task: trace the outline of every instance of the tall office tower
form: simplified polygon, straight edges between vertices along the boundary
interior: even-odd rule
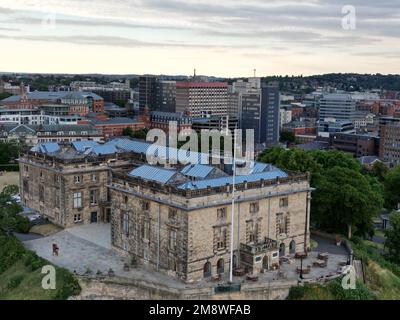
[[[157,109],[157,94],[158,78],[155,76],[146,76],[148,75],[139,77],[139,113],[143,113],[144,109],[147,107],[152,111]]]
[[[157,84],[156,92],[157,98],[156,105],[154,109],[160,111],[165,112],[169,112],[173,113],[175,112],[176,104],[176,81],[158,81]]]
[[[379,155],[381,159],[391,165],[391,166],[400,165],[400,118],[392,117],[382,117],[380,120],[380,146]]]
[[[227,115],[228,111],[228,84],[224,82],[189,82],[184,81],[176,83],[176,112],[185,112],[194,117],[200,117],[213,115],[213,116],[217,115],[222,116]]]
[[[262,97],[261,101],[260,138],[260,143],[268,145],[273,145],[279,143],[280,123],[279,117],[280,115],[280,99],[279,84],[276,82],[272,82],[267,84],[262,84],[261,89]]]
[[[348,120],[352,121],[355,113],[356,107],[356,101],[352,99],[351,95],[347,94],[325,94],[320,100],[320,109],[319,120],[324,121],[328,118],[332,118],[336,120]]]
[[[273,145],[279,142],[279,129],[280,125],[279,121],[280,105],[280,100],[279,87],[277,83],[262,84],[260,78],[249,78],[249,82],[238,81],[233,84],[233,90],[238,94],[239,108],[239,118],[240,128],[244,130],[249,129],[254,129],[255,144]]]

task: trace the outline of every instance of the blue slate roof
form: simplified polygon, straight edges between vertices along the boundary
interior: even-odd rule
[[[94,146],[91,151],[97,155],[104,155],[113,154],[118,152],[118,149],[113,145],[106,144],[102,145],[100,145]]]
[[[138,177],[143,179],[157,182],[162,183],[166,183],[178,172],[170,169],[166,169],[148,165],[143,165],[131,171],[128,175],[134,177]]]
[[[31,149],[31,151],[36,152],[46,153],[51,153],[56,152],[60,150],[58,143],[42,143],[35,146]]]
[[[75,149],[76,150],[80,152],[86,151],[87,148],[92,148],[99,145],[98,142],[90,140],[84,140],[82,141],[78,141],[72,142],[72,144]]]
[[[224,186],[228,184],[233,184],[233,177],[223,177],[221,178],[211,179],[205,180],[193,181],[182,184],[178,186],[179,189],[190,190],[205,189],[209,187],[220,187]],[[252,182],[263,180],[270,180],[275,179],[278,177],[284,178],[289,176],[286,173],[280,170],[275,170],[273,171],[265,172],[243,176],[235,176],[235,183]]]
[[[206,178],[211,172],[214,168],[211,166],[204,165],[198,164],[194,164],[196,165],[188,165],[181,170],[181,173],[187,176],[198,178]]]
[[[147,149],[151,146],[151,143],[143,142],[132,140],[125,138],[116,138],[107,143],[111,144],[117,147],[126,151],[131,151],[137,153],[146,153]]]

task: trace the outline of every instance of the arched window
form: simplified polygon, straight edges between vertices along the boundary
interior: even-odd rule
[[[296,252],[296,244],[294,240],[293,239],[290,243],[289,250],[290,250],[290,254],[295,254]]]
[[[217,273],[219,274],[223,274],[224,272],[224,259],[219,259],[217,263]]]
[[[205,264],[203,270],[203,274],[204,278],[212,277],[211,276],[212,272],[211,271],[211,264],[212,263],[208,262],[206,263]]]

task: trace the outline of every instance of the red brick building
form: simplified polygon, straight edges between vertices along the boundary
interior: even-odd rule
[[[115,136],[123,136],[123,129],[130,128],[133,132],[138,131],[145,128],[145,123],[141,121],[135,119],[127,118],[112,118],[96,117],[96,118],[79,121],[79,124],[89,123],[93,124],[96,128],[101,129],[105,139]]]

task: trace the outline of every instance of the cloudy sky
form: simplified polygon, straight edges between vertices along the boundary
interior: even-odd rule
[[[258,75],[283,74],[318,74],[332,72],[387,73],[400,73],[400,11],[399,0],[176,0],[0,0],[0,71],[32,72],[113,73],[191,74],[196,67],[199,74],[222,76],[251,76],[256,67]],[[351,14],[345,6],[351,5],[355,10],[355,26]]]

